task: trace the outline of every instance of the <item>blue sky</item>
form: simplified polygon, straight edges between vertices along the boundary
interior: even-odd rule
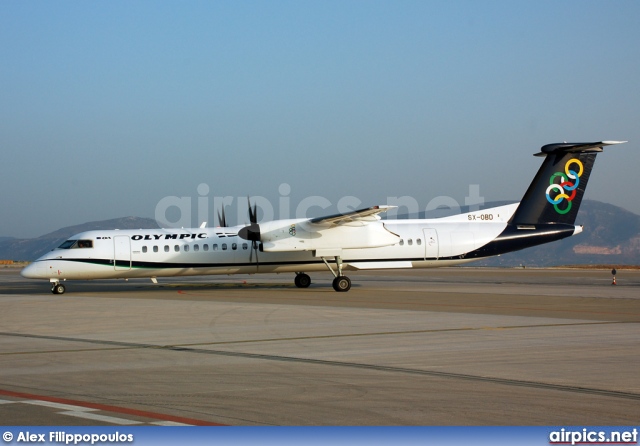
[[[166,196],[193,197],[194,216],[200,183],[208,185],[212,221],[214,196],[263,196],[278,205],[280,184],[288,183],[292,207],[308,196],[322,196],[335,205],[342,196],[356,196],[364,206],[387,203],[387,197],[413,196],[423,209],[434,197],[446,195],[463,204],[471,184],[478,184],[485,201],[520,199],[541,161],[531,156],[544,144],[563,141],[630,140],[628,144],[607,149],[598,159],[586,195],[640,213],[637,172],[640,162],[640,89],[637,85],[640,75],[640,3],[633,1],[443,2],[393,1],[86,2],[0,1],[0,138],[1,236],[34,237],[68,225],[132,215],[153,218],[158,203]]]

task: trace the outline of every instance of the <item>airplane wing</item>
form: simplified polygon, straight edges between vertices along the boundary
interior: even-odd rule
[[[385,212],[398,206],[394,206],[380,205],[379,206],[375,206],[364,209],[354,211],[344,214],[338,214],[316,218],[310,219],[309,223],[314,224],[325,225],[327,224],[335,226],[358,221],[375,221],[381,219],[377,214]]]
[[[313,251],[316,256],[325,255],[329,252],[340,252],[344,249],[369,248],[393,245],[398,242],[399,236],[388,230],[377,214],[387,211],[395,206],[381,205],[346,213],[293,222],[289,221],[284,225],[281,221],[268,222],[260,225],[258,234],[263,245],[263,251],[270,252]]]

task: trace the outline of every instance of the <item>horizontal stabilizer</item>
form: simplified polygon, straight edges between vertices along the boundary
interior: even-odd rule
[[[541,147],[541,152],[535,154],[534,156],[545,156],[554,153],[574,153],[597,152],[602,152],[604,147],[610,145],[622,144],[628,141],[600,141],[602,142],[578,143],[558,143],[548,144]]]

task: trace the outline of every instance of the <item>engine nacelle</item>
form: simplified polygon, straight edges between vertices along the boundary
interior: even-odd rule
[[[387,230],[381,221],[354,222],[338,225],[311,223],[307,220],[283,220],[264,223],[260,225],[260,240],[263,245],[263,250],[267,252],[300,251],[305,251],[329,249],[353,249],[372,248],[393,245],[399,241],[399,236]]]

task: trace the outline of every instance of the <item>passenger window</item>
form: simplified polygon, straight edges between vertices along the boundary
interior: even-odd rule
[[[158,246],[153,246],[153,252],[156,252],[157,254],[158,250]]]
[[[165,245],[164,247],[164,251],[167,252],[171,251],[170,250],[170,249],[169,245]]]
[[[227,245],[228,244],[224,243],[221,245],[222,249],[223,250],[227,250]]]
[[[203,246],[203,250],[206,251],[210,250],[209,249],[209,248],[208,244],[204,244]]]
[[[407,241],[408,245],[412,245],[413,244],[413,240],[412,239],[408,239]]]
[[[213,251],[217,251],[218,249],[218,245],[216,244],[212,244],[212,249]]]
[[[404,245],[404,241],[402,238],[399,243],[400,246],[403,246]]]
[[[232,250],[237,250],[237,243],[232,243]]]
[[[199,245],[197,244],[195,244],[193,248],[194,251],[199,251]]]
[[[178,245],[174,245],[174,251],[176,252],[180,252],[180,246]]]
[[[242,245],[242,249],[245,250],[249,249],[248,248],[248,244],[247,243],[243,243]]]
[[[185,252],[188,252],[189,250],[189,245],[184,245],[184,246],[183,248]]]
[[[416,241],[417,245],[421,245],[422,242],[420,238],[419,237]]]
[[[142,249],[142,253],[147,253],[147,246],[143,246]]]

